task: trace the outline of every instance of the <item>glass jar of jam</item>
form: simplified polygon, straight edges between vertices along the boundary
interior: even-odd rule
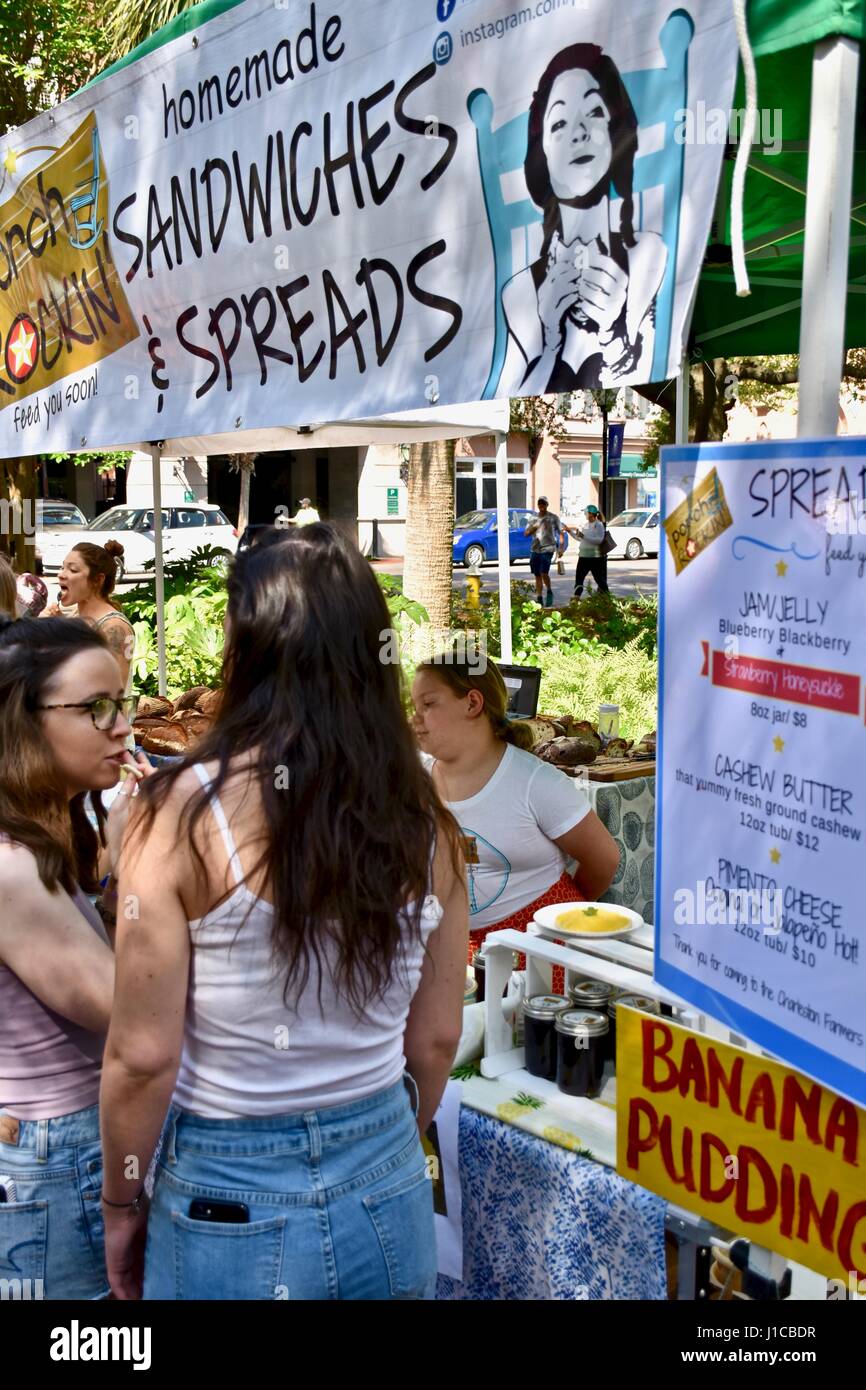
[[[484,1002],[485,998],[486,976],[486,960],[480,948],[475,954],[473,958],[472,967],[477,988],[476,995],[476,1002]]]
[[[538,995],[525,1000],[522,1006],[524,1029],[525,1067],[531,1075],[552,1081],[556,1080],[557,1065],[556,1044],[554,1026],[557,1016],[569,1007],[568,998],[556,995]]]
[[[556,1081],[559,1089],[565,1094],[578,1097],[594,1097],[600,1092],[604,1059],[603,1053],[609,1028],[609,1018],[603,1013],[570,1009],[559,1014],[555,1020],[557,1051]]]
[[[621,993],[611,1000],[608,1010],[610,1020],[611,1054],[615,1065],[616,1057],[616,1010],[621,1003],[644,1012],[659,1014],[659,1002],[649,997],[631,993]]]
[[[573,983],[568,992],[572,1008],[603,1014],[607,1014],[612,1000],[617,993],[614,986],[604,982],[590,979],[584,979]],[[603,1048],[603,1061],[613,1060],[615,1056],[610,1033],[607,1034]]]

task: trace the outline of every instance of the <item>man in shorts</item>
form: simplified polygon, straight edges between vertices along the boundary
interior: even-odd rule
[[[536,598],[539,603],[548,608],[553,606],[553,594],[550,577],[551,565],[554,557],[560,558],[565,544],[564,531],[559,517],[548,510],[548,499],[543,496],[537,499],[538,514],[526,527],[524,534],[532,537],[530,560],[530,569],[535,578]]]

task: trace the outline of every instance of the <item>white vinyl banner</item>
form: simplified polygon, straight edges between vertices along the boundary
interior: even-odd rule
[[[620,0],[315,0],[245,0],[102,79],[52,112],[0,138],[0,456],[115,446],[146,440],[376,416],[430,405],[670,378],[678,369],[685,319],[707,239],[737,66],[731,0]]]

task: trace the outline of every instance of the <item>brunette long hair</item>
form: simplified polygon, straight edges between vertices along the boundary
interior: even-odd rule
[[[638,121],[615,62],[595,44],[578,43],[561,50],[550,62],[542,75],[530,106],[527,150],[524,166],[526,185],[531,197],[544,214],[544,237],[542,257],[546,256],[553,234],[562,231],[559,201],[552,188],[543,143],[544,119],[555,79],[569,70],[585,70],[595,78],[610,115],[609,128],[613,150],[609,175],[583,199],[575,200],[575,205],[594,205],[607,191],[610,182],[622,200],[621,230],[624,246],[631,248],[635,243],[633,224],[633,167],[638,145]]]
[[[386,661],[391,622],[380,586],[358,547],[327,522],[272,534],[237,557],[228,576],[227,636],[223,664],[223,696],[213,728],[187,757],[141,784],[143,812],[133,837],[132,852],[142,842],[178,776],[194,762],[219,764],[211,791],[219,795],[235,759],[252,757],[264,809],[260,852],[249,879],[265,870],[274,907],[271,944],[285,976],[284,998],[306,988],[314,957],[321,982],[325,972],[323,946],[333,944],[333,981],[356,1012],[383,995],[395,971],[401,939],[400,912],[405,909],[417,940],[437,832],[444,832],[459,873],[457,828],[423,767],[403,708],[401,667]],[[195,792],[181,813],[200,884],[206,882],[206,868],[193,831],[208,809],[210,791]]]
[[[42,731],[38,708],[45,700],[61,666],[81,651],[94,648],[109,650],[100,634],[82,621],[59,618],[11,620],[0,615],[0,832],[31,851],[36,861],[40,878],[50,892],[61,886],[72,895],[80,885],[87,893],[96,891],[98,851],[103,839],[104,816],[99,792],[90,792],[99,825],[98,833],[89,820],[84,807],[86,791],[69,800],[62,785]]]

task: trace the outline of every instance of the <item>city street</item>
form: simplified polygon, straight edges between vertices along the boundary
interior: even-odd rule
[[[645,558],[634,562],[624,559],[611,560],[608,564],[608,580],[611,591],[618,596],[631,597],[656,593],[658,582],[658,558]],[[565,558],[566,574],[557,575],[555,562],[551,572],[555,606],[564,606],[573,594],[576,558],[576,547],[574,557],[570,558],[568,552]],[[482,568],[481,578],[483,591],[496,591],[498,587],[498,568],[496,564],[485,564]],[[402,557],[374,562],[376,572],[402,576],[403,572]],[[524,561],[510,567],[511,578],[534,585],[528,562]],[[465,585],[467,570],[458,565],[453,572],[453,585],[459,589]],[[590,579],[584,589],[585,596],[589,591]]]

